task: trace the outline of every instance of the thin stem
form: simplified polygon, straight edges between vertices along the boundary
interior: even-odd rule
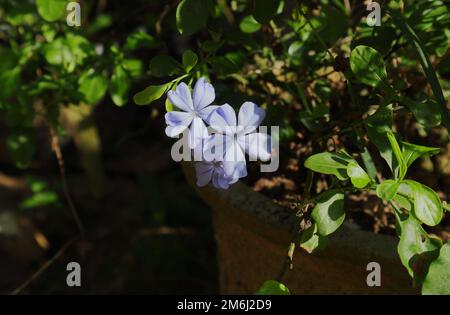
[[[84,235],[84,228],[80,218],[77,210],[70,195],[66,177],[65,165],[64,160],[61,149],[59,143],[59,139],[54,128],[51,124],[48,124],[50,133],[51,143],[52,150],[53,150],[57,159],[59,168],[61,181],[62,183],[63,193],[71,211],[79,231],[81,235]]]
[[[289,245],[287,254],[283,262],[277,277],[277,281],[281,282],[288,269],[289,270],[292,270],[293,266],[293,256],[295,251],[296,245],[300,240],[303,233],[303,229],[299,228],[293,233],[291,241]],[[310,170],[308,170],[305,186],[302,196],[302,209],[300,210],[303,214],[298,220],[298,226],[302,220],[305,219],[305,215],[308,211],[309,202],[310,190],[312,186],[313,178],[314,173]],[[304,207],[305,211],[302,211]]]
[[[70,245],[72,245],[77,238],[75,237],[70,240],[64,244],[62,248],[49,260],[42,265],[32,276],[21,285],[13,291],[10,295],[17,295],[19,294],[25,289],[36,279],[52,265],[67,249]]]

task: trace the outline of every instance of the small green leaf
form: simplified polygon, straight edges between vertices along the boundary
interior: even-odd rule
[[[254,16],[255,20],[262,24],[266,24],[271,21],[276,14],[281,1],[279,0],[253,0],[254,5],[253,7],[253,11],[252,15]]]
[[[263,284],[257,292],[256,294],[259,295],[290,295],[290,293],[287,287],[283,284],[274,280],[269,280],[263,283]]]
[[[126,72],[121,65],[116,65],[114,69],[113,75],[112,75],[109,89],[111,97],[115,105],[120,106],[125,105],[128,100],[128,94],[130,86],[130,80]]]
[[[361,157],[363,161],[365,167],[369,176],[372,180],[375,180],[377,175],[377,170],[374,162],[370,153],[367,148],[368,147],[364,147],[364,151],[361,153]]]
[[[183,67],[178,61],[171,57],[166,55],[158,55],[151,60],[149,65],[151,74],[157,77],[162,77],[175,75],[179,75],[184,73]]]
[[[402,154],[406,164],[408,167],[418,158],[422,156],[429,156],[437,154],[440,152],[440,148],[422,146],[420,145],[411,144],[406,142],[402,142]]]
[[[437,240],[430,238],[421,226],[420,222],[411,215],[407,219],[399,222],[401,229],[401,234],[399,243],[397,249],[402,263],[407,269],[411,277],[420,277],[432,257],[436,257],[436,253],[439,248],[439,244]]]
[[[384,88],[389,87],[386,70],[383,58],[378,52],[378,51],[368,46],[360,45],[353,49],[350,56],[350,66],[353,73],[358,81],[367,85],[374,87]]]
[[[317,230],[319,234],[324,236],[328,235],[332,233],[343,223],[345,218],[344,205],[344,194],[338,189],[332,189],[334,190],[329,190],[321,194],[318,198],[317,203],[313,210],[311,215],[315,222],[317,226]]]
[[[143,64],[141,60],[137,59],[124,59],[122,63],[123,68],[125,69],[132,78],[136,78],[142,75],[143,69]]]
[[[170,82],[165,84],[159,85],[151,85],[142,91],[134,95],[134,102],[138,105],[147,105],[156,100],[162,97],[162,96],[170,86]]]
[[[22,201],[20,205],[20,208],[25,209],[35,208],[45,206],[56,203],[58,200],[58,196],[55,192],[51,191],[41,191],[43,192],[39,192],[35,193],[30,197]]]
[[[364,170],[356,161],[351,161],[347,166],[347,174],[350,178],[353,185],[357,188],[363,188],[369,184],[371,180],[367,173]]]
[[[126,41],[123,47],[123,50],[127,51],[131,51],[142,48],[153,48],[157,47],[157,43],[154,37],[143,31],[137,31],[128,36]]]
[[[404,104],[412,113],[416,119],[420,124],[426,128],[431,128],[440,125],[441,121],[441,113],[439,105],[436,101],[430,99],[420,102],[421,101],[405,100]]]
[[[260,24],[253,18],[254,17],[250,15],[245,17],[241,20],[239,27],[240,25],[240,30],[244,33],[252,33],[256,32],[261,28],[261,24]]]
[[[408,168],[404,159],[399,145],[395,136],[392,131],[388,131],[386,135],[391,146],[393,152],[398,164],[398,169],[394,173],[397,179],[402,180],[406,174]]]
[[[315,223],[303,232],[300,241],[300,247],[304,249],[309,253],[312,253],[323,248],[326,244],[326,237],[317,233],[317,226]]]
[[[398,191],[407,196],[411,199],[414,199],[414,213],[417,218],[422,222],[430,226],[434,226],[438,224],[441,220],[443,216],[442,204],[436,192],[430,188],[418,182],[411,180],[404,180],[400,186]]]
[[[376,192],[378,197],[384,200],[389,201],[393,199],[396,195],[398,189],[400,185],[400,183],[396,181],[392,180],[389,179],[382,182],[381,184],[377,185]]]
[[[101,100],[105,93],[108,87],[108,82],[105,77],[97,73],[92,68],[86,72],[78,79],[79,86],[78,90],[83,97],[84,101],[88,104],[92,105],[96,103]]]
[[[450,295],[450,244],[446,242],[440,249],[439,255],[437,259],[431,262],[426,276],[422,288],[422,294],[429,295]]]
[[[20,85],[21,77],[21,68],[18,66],[0,73],[0,80],[1,84],[0,93],[0,100],[4,100],[6,99],[15,93],[18,89]]]
[[[182,60],[184,68],[188,74],[197,63],[198,59],[198,58],[197,54],[190,50],[186,50],[183,54]]]
[[[347,165],[354,160],[347,155],[343,153],[337,153],[323,152],[311,156],[305,161],[304,166],[307,168],[319,173],[334,175],[340,180],[344,180],[348,178],[347,171]]]
[[[66,6],[67,0],[36,0],[37,9],[40,16],[45,20],[49,22],[51,22],[55,21],[59,19],[64,15]]]
[[[373,142],[378,149],[382,157],[387,163],[394,175],[397,171],[399,164],[396,158],[391,145],[386,135],[389,132],[391,132],[392,124],[392,109],[388,107],[382,107],[378,109],[379,110],[367,118],[365,122],[365,126],[367,130],[367,134],[371,142]]]
[[[205,26],[208,18],[210,2],[207,0],[182,0],[178,6],[176,12],[176,21],[177,27],[181,35],[191,35],[195,33]]]

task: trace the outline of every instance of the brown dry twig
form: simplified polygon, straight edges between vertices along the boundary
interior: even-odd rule
[[[78,213],[69,192],[66,176],[65,165],[61,149],[59,143],[59,139],[54,127],[52,125],[48,124],[50,136],[51,143],[51,147],[56,156],[60,173],[61,182],[62,182],[63,193],[71,211],[79,231],[81,235],[84,235],[84,228]]]

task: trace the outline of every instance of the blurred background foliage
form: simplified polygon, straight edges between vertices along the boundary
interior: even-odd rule
[[[65,184],[87,232],[85,237],[70,247],[54,265],[26,289],[31,293],[74,292],[65,286],[65,261],[78,260],[86,270],[81,293],[217,293],[217,265],[209,211],[185,183],[180,168],[170,160],[170,140],[164,136],[163,113],[171,108],[162,94],[181,80],[192,80],[202,75],[209,77],[216,89],[216,104],[230,103],[234,107],[249,99],[267,109],[266,125],[279,125],[281,129],[282,169],[268,179],[255,172],[251,173],[247,184],[281,202],[297,199],[306,171],[298,167],[307,155],[317,150],[310,141],[327,135],[334,141],[323,143],[324,148],[344,147],[352,152],[364,152],[362,137],[353,127],[387,99],[387,93],[356,79],[349,66],[349,53],[358,45],[370,46],[383,56],[390,85],[410,101],[389,98],[396,103],[395,127],[406,141],[442,148],[441,154],[424,160],[412,173],[437,191],[443,201],[449,197],[450,153],[447,130],[441,126],[442,111],[421,69],[414,50],[386,11],[400,10],[405,20],[419,37],[436,71],[445,99],[450,96],[450,13],[447,1],[435,0],[380,1],[382,12],[381,27],[368,27],[366,3],[360,0],[307,0],[303,1],[213,0],[154,1],[80,0],[81,27],[67,26],[66,0],[0,0],[0,268],[5,275],[0,278],[0,292],[7,293],[16,288],[78,232],[69,209]],[[363,214],[361,203],[356,202],[354,220],[367,229],[392,233],[392,222],[372,212]],[[131,97],[148,86],[158,87],[145,94],[143,102]],[[62,153],[65,169],[65,181],[60,176],[58,148]],[[189,50],[195,60],[188,69],[182,57]],[[445,226],[441,236],[448,239],[448,230]]]

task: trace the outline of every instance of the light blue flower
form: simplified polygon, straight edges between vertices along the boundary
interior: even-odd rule
[[[212,162],[204,161],[196,162],[194,166],[195,168],[197,180],[197,185],[201,187],[205,186],[211,181],[214,187],[224,189],[228,189],[230,185],[234,184],[239,178],[228,177],[225,173],[222,161],[210,161]]]
[[[167,126],[165,131],[167,136],[172,137],[176,137],[188,128],[188,144],[190,148],[195,148],[201,140],[208,136],[207,129],[205,125],[211,114],[218,106],[208,106],[215,100],[215,91],[213,86],[202,77],[195,84],[192,96],[188,86],[183,82],[178,85],[175,91],[169,91],[167,95],[170,102],[181,111],[172,111],[165,114],[165,118]]]
[[[215,130],[214,141],[218,148],[224,147],[223,158],[223,168],[227,177],[235,178],[239,178],[247,176],[245,153],[254,160],[258,160],[266,161],[270,159],[270,137],[266,134],[255,132],[265,116],[265,110],[250,102],[244,102],[239,111],[238,117],[236,120],[236,113],[230,105],[226,104],[218,107],[211,115],[209,119],[210,126]]]

